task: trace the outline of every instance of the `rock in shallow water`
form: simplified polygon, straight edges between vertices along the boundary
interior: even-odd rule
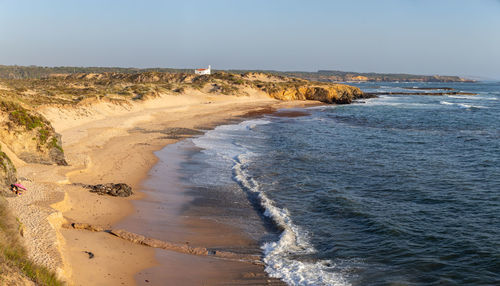
[[[128,185],[124,183],[119,183],[115,184],[114,183],[110,183],[106,184],[88,185],[83,186],[91,191],[100,195],[107,195],[123,197],[127,197],[131,195],[132,193],[132,188]]]

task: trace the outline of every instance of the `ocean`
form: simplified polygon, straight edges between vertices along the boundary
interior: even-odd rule
[[[459,91],[479,94],[438,96],[392,94],[359,101],[349,105],[333,105],[299,109],[289,115],[278,112],[235,124],[222,125],[184,143],[190,153],[179,166],[183,186],[198,197],[182,209],[186,216],[199,216],[234,226],[257,241],[264,258],[267,273],[291,285],[500,285],[500,83],[481,82],[476,83],[362,83],[356,85],[367,92],[412,92],[406,88],[437,88],[445,86]]]

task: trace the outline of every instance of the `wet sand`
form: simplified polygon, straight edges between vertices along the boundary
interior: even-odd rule
[[[152,198],[143,183],[152,167],[159,161],[153,153],[167,145],[196,134],[193,130],[214,128],[215,126],[283,108],[317,105],[317,102],[281,102],[263,97],[228,97],[187,96],[169,96],[145,102],[140,107],[125,108],[101,104],[83,107],[75,112],[57,108],[45,110],[43,114],[53,122],[57,132],[62,134],[64,147],[69,166],[39,166],[55,175],[53,180],[42,173],[33,181],[51,181],[55,189],[64,190],[64,198],[50,206],[59,213],[57,223],[53,223],[58,239],[57,243],[62,255],[62,277],[73,285],[190,285],[203,285],[266,284],[275,282],[265,277],[262,266],[232,261],[174,253],[131,243],[105,233],[97,233],[81,230],[60,228],[63,222],[79,222],[111,227],[136,211],[132,202],[147,204],[163,198]],[[139,233],[165,233],[162,228],[170,229],[168,239],[179,242],[187,241],[194,245],[256,249],[258,244],[231,227],[211,221],[191,219],[180,216],[178,210],[186,201],[185,193],[168,193],[168,220],[154,220],[150,223],[137,225]],[[131,197],[123,198],[96,195],[72,183],[94,184],[123,182],[132,186],[135,193]],[[91,251],[95,256],[91,260],[85,251]],[[172,185],[176,184],[175,176],[172,172]]]
[[[160,240],[189,245],[195,247],[207,247],[241,253],[260,255],[261,251],[258,241],[245,234],[241,229],[213,219],[213,217],[225,213],[224,207],[216,202],[217,206],[206,206],[196,207],[193,201],[210,199],[195,191],[186,189],[179,174],[180,164],[189,160],[189,153],[200,151],[188,142],[184,141],[169,145],[154,154],[160,158],[158,162],[150,171],[147,179],[142,182],[141,189],[145,197],[140,200],[133,201],[135,211],[114,226]],[[158,249],[154,256],[160,264],[141,271],[135,276],[137,285],[284,285],[278,280],[267,277],[263,270],[263,266],[249,263],[210,257],[200,257]],[[252,208],[248,205],[249,218],[253,216],[253,220],[258,220]],[[189,269],[191,274],[186,276],[183,270]],[[176,268],[171,268],[174,263]],[[261,232],[265,231],[263,226]]]

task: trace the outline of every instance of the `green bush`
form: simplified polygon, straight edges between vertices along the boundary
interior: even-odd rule
[[[40,117],[35,116],[31,116],[26,110],[18,110],[10,112],[9,117],[10,120],[18,125],[25,126],[27,130],[31,130],[44,125]]]

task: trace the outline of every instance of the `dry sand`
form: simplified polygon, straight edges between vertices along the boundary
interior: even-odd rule
[[[259,93],[244,97],[204,95],[192,90],[183,95],[164,95],[155,99],[118,105],[103,101],[90,102],[75,108],[45,107],[39,111],[47,117],[62,136],[63,146],[69,166],[56,166],[25,164],[16,158],[12,158],[18,169],[20,180],[29,189],[22,196],[7,198],[14,213],[24,226],[24,236],[30,256],[33,260],[56,271],[60,277],[72,285],[134,285],[138,281],[155,285],[146,280],[147,272],[141,272],[135,279],[134,275],[142,270],[158,266],[158,260],[169,265],[170,271],[164,272],[161,285],[206,285],[221,284],[230,285],[235,277],[260,277],[259,283],[267,283],[262,268],[252,265],[173,253],[165,251],[159,257],[155,257],[155,249],[131,243],[104,233],[96,233],[83,230],[65,229],[61,227],[63,223],[76,221],[105,226],[112,226],[133,211],[131,200],[141,199],[144,195],[138,191],[150,168],[158,161],[153,152],[181,139],[171,135],[179,132],[178,128],[209,128],[233,120],[240,120],[244,116],[270,111],[274,109],[319,104],[315,102],[279,102]],[[129,198],[99,196],[71,183],[95,184],[124,182],[131,185],[136,192]],[[91,260],[85,251],[91,251],[95,256]]]

